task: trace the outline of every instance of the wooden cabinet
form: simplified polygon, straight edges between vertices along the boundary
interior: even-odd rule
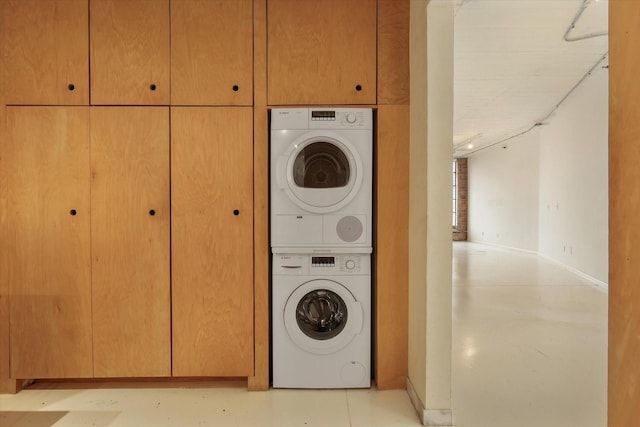
[[[91,103],[95,105],[168,105],[170,98],[169,60],[170,50],[170,29],[169,0],[90,0],[90,13],[91,93]]]
[[[196,108],[171,108],[172,239],[173,376],[253,376],[253,184],[252,109],[240,107]]]
[[[176,105],[251,105],[253,99],[252,80],[253,41],[252,37],[253,23],[253,0],[171,0],[171,104]]]
[[[3,101],[8,104],[73,105],[86,105],[89,101],[88,7],[88,0],[0,0],[0,69],[4,69],[4,75],[0,75],[4,82]]]
[[[251,105],[253,97],[252,84],[252,54],[253,0],[207,0],[91,0],[91,102],[95,105],[226,105]]]
[[[312,1],[286,0],[268,0],[267,16],[268,96],[268,105],[315,104],[376,104],[376,0],[334,0]]]
[[[91,112],[91,173],[93,320],[94,373],[95,377],[166,376],[171,375],[170,273],[169,132],[169,107],[92,107]]]
[[[168,107],[7,107],[7,138],[3,138],[0,150],[2,226],[0,230],[0,260],[3,266],[1,280],[10,288],[10,348],[11,374],[13,378],[138,377],[171,376],[171,322],[170,293],[169,112]]]
[[[2,288],[9,289],[10,321],[10,353],[11,377],[19,378],[91,377],[92,373],[91,288],[90,254],[89,121],[89,107],[8,107],[6,112],[7,136],[0,141],[0,256]]]

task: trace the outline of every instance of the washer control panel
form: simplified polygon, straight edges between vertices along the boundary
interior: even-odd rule
[[[331,275],[370,274],[371,268],[371,256],[368,254],[333,254],[311,255],[287,254],[274,254],[273,259],[273,275],[305,275],[316,276]]]
[[[311,264],[310,275],[336,274],[363,274],[363,258],[369,259],[370,255],[336,255],[311,256]]]

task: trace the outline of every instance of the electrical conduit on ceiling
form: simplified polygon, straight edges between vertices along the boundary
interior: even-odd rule
[[[592,33],[586,35],[580,36],[570,37],[570,33],[574,30],[579,20],[584,12],[587,8],[594,0],[583,0],[583,3],[564,35],[564,40],[568,42],[572,42],[597,37],[608,35],[608,31]],[[599,0],[595,0],[596,2]]]
[[[581,84],[584,80],[590,76],[593,72],[608,56],[608,50],[600,58],[578,81],[553,108],[549,113],[525,130],[518,133],[481,147],[467,153],[460,157],[467,157],[481,151],[492,147],[528,133],[535,128],[544,124],[545,120],[547,120]],[[575,27],[580,18],[586,9],[594,0],[584,0],[583,3],[564,35],[564,40],[570,42],[608,35],[607,31],[603,32],[593,33],[582,36],[573,37],[569,37],[570,33]],[[456,150],[460,148],[457,145]]]
[[[564,96],[553,108],[553,109],[540,120],[536,121],[532,126],[521,132],[495,142],[489,144],[467,153],[463,157],[467,157],[476,153],[494,146],[508,141],[519,136],[521,136],[529,132],[535,128],[544,124],[545,120],[547,120],[582,83],[585,80],[590,76],[593,72],[608,56],[608,50],[579,80]],[[608,68],[608,66],[603,66],[603,68]]]

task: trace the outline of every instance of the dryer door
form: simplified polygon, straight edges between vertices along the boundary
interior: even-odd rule
[[[349,344],[355,336],[361,333],[363,325],[363,308],[346,287],[334,281],[323,279],[316,279],[305,283],[295,289],[287,300],[284,311],[284,323],[288,334],[292,341],[300,348],[313,354],[330,354],[340,350]]]
[[[350,142],[338,135],[327,131],[318,132],[312,131],[295,140],[284,154],[279,158],[277,176],[279,186],[295,204],[304,209],[314,213],[327,213],[340,209],[349,203],[357,194],[362,184],[363,176],[362,160]]]

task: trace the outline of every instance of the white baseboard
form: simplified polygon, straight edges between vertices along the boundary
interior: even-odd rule
[[[502,245],[494,243],[474,240],[468,240],[468,242],[483,245],[490,246],[512,251],[533,254],[537,255],[560,266],[586,280],[597,287],[608,291],[608,284],[589,275],[575,268],[561,262],[551,257],[541,253],[538,251],[525,249]]]
[[[453,427],[453,417],[451,409],[435,410],[429,410],[425,409],[423,404],[417,394],[409,378],[407,378],[407,392],[413,405],[416,410],[421,421],[424,426],[441,427]]]
[[[537,254],[539,253],[535,250],[526,249],[510,246],[504,245],[496,243],[482,241],[474,240],[468,240],[470,239],[466,240],[470,243],[472,243],[489,246],[498,248],[506,250],[524,253],[531,254]]]
[[[593,277],[575,268],[561,262],[544,254],[538,253],[539,256],[560,266],[586,280],[597,287],[608,291],[608,284]]]

